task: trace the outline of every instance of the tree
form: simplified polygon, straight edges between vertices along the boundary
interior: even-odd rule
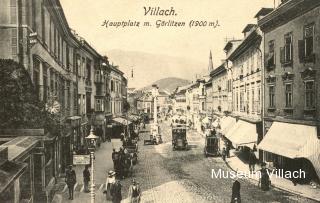
[[[58,124],[54,117],[54,115],[47,111],[44,103],[40,101],[37,93],[36,88],[33,84],[30,76],[27,70],[20,64],[12,60],[8,59],[0,59],[0,124],[0,128],[43,128],[47,131],[51,132],[55,132],[58,128]]]

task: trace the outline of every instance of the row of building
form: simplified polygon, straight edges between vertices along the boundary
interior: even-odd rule
[[[257,148],[260,161],[267,162],[268,166],[288,170],[302,169],[306,171],[309,180],[314,179],[319,180],[320,174],[320,142],[319,138],[320,114],[320,96],[319,92],[320,86],[320,46],[319,42],[320,34],[320,2],[316,0],[282,0],[280,5],[274,9],[268,8],[263,8],[256,13],[257,24],[247,24],[243,30],[243,39],[235,40],[228,40],[223,50],[227,56],[218,67],[214,68],[212,64],[212,57],[210,52],[209,69],[208,75],[187,86],[177,88],[174,97],[174,111],[185,114],[193,127],[200,131],[210,124],[220,129],[220,133],[236,148],[240,148],[244,151]]]
[[[0,152],[0,174],[10,174],[5,177],[1,175],[0,197],[1,201],[24,202],[49,202],[52,189],[58,177],[64,174],[66,167],[72,163],[72,156],[80,150],[85,144],[85,139],[93,125],[96,135],[100,136],[100,141],[105,141],[112,131],[111,118],[123,116],[127,95],[127,79],[119,68],[109,62],[107,57],[98,53],[87,41],[70,29],[59,0],[2,0],[0,4],[0,58],[12,59],[24,65],[30,75],[40,100],[46,102],[52,111],[59,114],[63,125],[57,134],[53,135],[41,130],[22,130],[2,129]]]

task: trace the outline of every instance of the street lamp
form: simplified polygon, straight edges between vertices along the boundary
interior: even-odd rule
[[[99,137],[95,135],[93,131],[93,126],[91,126],[90,134],[86,137],[87,140],[89,144],[90,155],[91,165],[91,188],[90,193],[91,199],[91,203],[94,203],[95,201],[95,193],[94,176],[94,154],[95,144],[98,138]]]

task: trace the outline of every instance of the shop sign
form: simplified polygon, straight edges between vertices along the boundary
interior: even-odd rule
[[[73,155],[73,164],[76,165],[85,165],[90,164],[90,155]]]

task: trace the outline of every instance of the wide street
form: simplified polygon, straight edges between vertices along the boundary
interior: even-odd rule
[[[148,137],[148,131],[140,133],[139,152],[139,162],[134,169],[134,177],[140,183],[142,190],[142,202],[152,203],[153,202],[183,202],[187,203],[196,202],[230,202],[233,179],[211,179],[211,169],[229,171],[229,169],[220,157],[215,158],[211,157],[206,159],[203,155],[203,138],[198,134],[192,131],[188,133],[188,139],[191,150],[185,151],[172,151],[170,130],[169,123],[164,122],[160,124],[164,143],[159,145],[149,145],[143,146],[143,139]],[[287,193],[274,188],[267,192],[261,191],[257,186],[257,184],[248,180],[241,179],[241,194],[242,202],[298,202],[315,202],[310,200]],[[102,144],[96,153],[95,167],[96,191],[96,202],[106,202],[102,193],[106,176],[106,171],[112,169],[111,151],[113,146],[107,142]],[[60,191],[58,195],[61,202],[90,202],[90,193],[83,193],[82,174],[83,167],[76,167],[78,184],[75,188],[74,201],[68,200],[67,190]],[[132,178],[128,178],[120,181],[123,186],[122,193],[124,201],[127,196],[129,184]]]

